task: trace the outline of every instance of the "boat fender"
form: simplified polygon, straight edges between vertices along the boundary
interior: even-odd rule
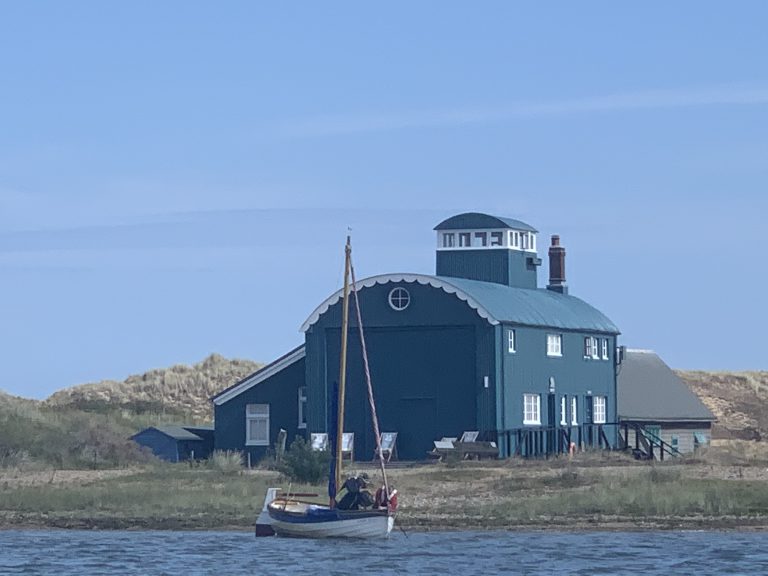
[[[378,488],[375,494],[374,505],[377,508],[387,508],[393,512],[397,509],[397,490],[393,490],[387,499],[386,490],[384,486]]]
[[[390,494],[389,499],[388,508],[390,512],[394,512],[397,510],[398,502],[398,497],[397,490],[392,490],[394,491]]]

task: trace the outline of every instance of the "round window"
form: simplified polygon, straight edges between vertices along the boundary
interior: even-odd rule
[[[398,287],[391,290],[388,297],[389,304],[391,308],[397,311],[401,311],[407,308],[410,302],[410,293],[404,288]]]

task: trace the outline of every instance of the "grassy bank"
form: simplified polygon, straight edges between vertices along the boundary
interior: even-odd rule
[[[532,528],[591,529],[636,528],[768,528],[768,474],[764,460],[754,458],[744,462],[695,461],[655,464],[639,463],[617,454],[595,455],[583,454],[573,459],[533,462],[512,460],[488,463],[463,462],[391,469],[391,481],[401,492],[399,524],[407,529],[509,529]],[[229,476],[208,468],[190,468],[184,465],[157,465],[110,471],[0,471],[0,526],[106,528],[251,529],[267,486],[289,486],[273,472],[258,469]],[[325,486],[293,486],[292,490],[325,493]],[[376,476],[376,469],[367,463],[355,468]]]

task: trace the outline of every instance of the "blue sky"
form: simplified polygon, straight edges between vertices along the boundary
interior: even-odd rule
[[[765,369],[764,332],[768,317],[763,288],[768,282],[762,223],[768,214],[768,38],[764,31],[768,8],[764,2],[581,3],[439,2],[402,3],[110,2],[5,2],[0,8],[0,302],[0,390],[39,398],[63,387],[201,359],[211,352],[268,362],[302,341],[298,326],[340,284],[343,236],[352,228],[358,278],[383,272],[434,272],[434,224],[463,210],[523,219],[541,230],[540,247],[556,232],[568,250],[567,271],[571,292],[603,310],[622,329],[624,345],[656,349],[673,368]]]

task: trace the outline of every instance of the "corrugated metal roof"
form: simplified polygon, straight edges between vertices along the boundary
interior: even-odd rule
[[[414,274],[389,274],[362,279],[355,284],[357,289],[392,282],[418,283],[442,289],[464,301],[491,324],[508,323],[541,327],[549,327],[566,330],[578,330],[617,334],[620,330],[604,314],[578,298],[543,289],[527,289],[467,279]],[[343,292],[339,290],[320,305],[303,324],[301,328],[304,332],[332,305],[339,301]]]
[[[534,232],[538,232],[535,228],[524,222],[510,218],[498,217],[481,213],[463,213],[449,218],[443,221],[436,226],[433,230],[457,230],[480,229],[510,229]]]
[[[601,312],[581,299],[544,289],[528,289],[508,286],[500,284],[460,278],[439,277],[439,279],[461,289],[487,310],[499,321],[523,325],[559,328],[567,330],[584,330],[616,334],[620,332],[617,326]]]
[[[631,420],[664,421],[715,421],[714,415],[689,388],[656,353],[646,350],[627,350],[618,372],[618,411],[620,419]]]
[[[170,425],[162,425],[160,426],[154,426],[155,429],[168,436],[177,440],[202,440],[202,438],[180,426]]]

